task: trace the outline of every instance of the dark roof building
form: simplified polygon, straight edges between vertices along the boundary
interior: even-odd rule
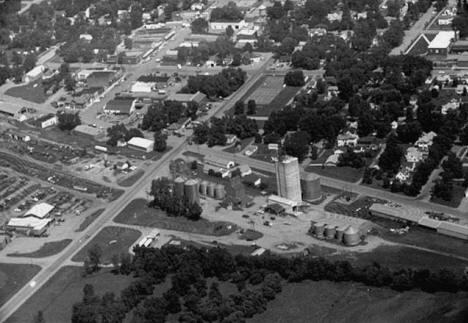
[[[118,115],[124,114],[129,115],[134,112],[135,108],[135,99],[131,98],[116,98],[108,102],[104,108],[104,112],[106,113],[115,114],[120,114]]]

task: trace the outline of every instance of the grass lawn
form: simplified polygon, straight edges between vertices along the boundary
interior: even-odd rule
[[[99,245],[102,250],[101,264],[110,264],[114,255],[128,252],[131,245],[141,236],[141,232],[133,229],[109,226],[103,228],[95,237],[72,258],[72,261],[83,262],[86,258],[88,249],[96,244]]]
[[[285,107],[290,100],[294,97],[301,88],[302,87],[293,87],[287,86],[282,88],[278,95],[275,96],[271,103],[264,107],[260,106],[258,107],[255,116],[269,116],[273,112],[277,111]]]
[[[17,323],[32,322],[33,317],[41,309],[44,314],[45,322],[54,323],[70,322],[73,304],[82,300],[83,289],[86,284],[92,284],[97,295],[101,296],[107,292],[113,292],[117,295],[133,280],[132,276],[119,275],[115,275],[104,269],[97,273],[86,277],[82,277],[82,268],[77,266],[68,266],[61,269],[43,286],[16,311],[7,321],[9,323]]]
[[[42,85],[41,80],[37,80],[39,81],[32,82],[26,85],[19,86],[8,89],[5,93],[7,95],[24,99],[25,100],[37,103],[43,103],[47,100],[47,96],[45,95],[43,86]]]
[[[39,258],[48,257],[59,253],[64,249],[70,244],[72,240],[70,239],[66,239],[62,240],[49,242],[44,243],[39,249],[33,252],[27,253],[11,253],[7,255],[9,256],[18,257]]]
[[[171,230],[194,233],[213,236],[220,236],[227,235],[235,231],[236,227],[234,224],[226,222],[211,222],[201,218],[199,221],[191,221],[181,217],[170,217],[160,210],[147,207],[147,202],[143,199],[135,199],[115,218],[115,222],[119,223],[152,227]]]
[[[134,185],[144,174],[145,173],[144,171],[140,169],[133,172],[128,176],[127,176],[121,180],[118,181],[118,185],[124,187],[130,187]]]
[[[272,157],[273,156],[272,151],[268,149],[268,145],[264,144],[257,144],[258,147],[257,151],[250,157],[259,160],[268,162],[273,163],[271,156]]]
[[[368,287],[357,283],[337,283],[326,281],[306,281],[299,283],[290,283],[284,286],[282,292],[272,301],[268,303],[266,311],[247,320],[248,323],[274,322],[279,323],[330,322],[464,322],[463,313],[467,306],[468,300],[466,295],[461,296],[456,294],[431,294],[418,291],[412,291],[401,293],[385,288]]]
[[[455,208],[457,208],[460,204],[465,195],[465,188],[462,186],[454,183],[452,193],[452,198],[450,201],[446,201],[440,198],[436,198],[432,197],[431,198],[430,202],[439,204]]]
[[[104,209],[100,209],[87,216],[86,217],[75,232],[80,232],[84,230],[100,215],[106,210]]]
[[[40,271],[40,267],[35,265],[11,264],[4,263],[0,263],[0,305],[2,305],[11,297],[21,288],[33,277]]]
[[[311,160],[311,164],[323,164],[328,158],[330,156],[334,153],[334,149],[322,149],[324,150],[319,150],[317,159],[313,160]]]
[[[239,237],[242,240],[252,241],[257,240],[263,237],[263,235],[261,232],[250,229],[245,230]]]
[[[364,172],[364,168],[360,169],[356,169],[351,167],[325,167],[323,168],[319,166],[310,166],[306,168],[307,172],[315,173],[322,176],[334,178],[345,181],[353,183],[357,182],[361,179]]]

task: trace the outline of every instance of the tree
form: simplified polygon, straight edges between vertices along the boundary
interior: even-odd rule
[[[23,68],[25,71],[29,71],[33,69],[36,65],[37,60],[37,56],[34,54],[28,54],[25,58],[23,64]]]
[[[337,84],[339,92],[339,96],[343,101],[348,102],[351,97],[353,96],[354,92],[354,90],[352,82],[350,78],[346,77],[340,79]]]
[[[210,21],[228,21],[236,22],[242,20],[244,16],[240,10],[234,2],[230,1],[228,4],[222,7],[217,7],[212,10],[210,18]]]
[[[90,266],[90,271],[95,272],[99,271],[100,267],[99,267],[101,259],[102,254],[102,250],[98,244],[94,244],[88,249],[87,254],[87,258],[89,262]]]
[[[432,196],[434,197],[443,199],[445,201],[449,201],[452,199],[453,193],[453,185],[450,181],[439,180],[434,186],[432,190]]]
[[[205,19],[201,18],[196,18],[198,19],[193,20],[191,24],[191,27],[192,33],[196,34],[199,33],[205,33],[207,32],[209,27],[208,23]]]
[[[133,45],[133,40],[131,38],[127,37],[125,37],[124,41],[124,45],[126,49],[132,49]]]
[[[167,145],[166,140],[167,140],[167,136],[159,131],[158,131],[154,133],[154,151],[161,152],[165,151],[167,149]]]
[[[233,38],[232,37],[234,34],[234,30],[230,24],[226,29],[225,34],[226,32],[226,36],[229,38]]]
[[[308,155],[309,151],[310,137],[308,133],[304,131],[299,131],[289,135],[285,139],[283,148],[286,153],[287,154],[298,158],[300,162]]]
[[[76,81],[70,74],[66,74],[68,75],[64,78],[65,86],[66,91],[71,92],[75,90],[76,82]]]
[[[381,155],[378,163],[382,170],[394,173],[399,169],[401,161],[403,154],[402,149],[398,145],[394,138],[389,138],[385,151]]]
[[[131,29],[136,29],[142,25],[142,17],[143,11],[142,6],[138,3],[133,3],[131,7],[130,15]]]
[[[76,126],[81,124],[81,120],[78,113],[72,113],[62,112],[64,113],[60,113],[57,115],[58,119],[58,123],[57,125],[59,129],[63,131],[67,130],[69,131],[75,128]]]
[[[247,108],[247,115],[255,115],[256,113],[256,101],[252,99],[248,101]]]
[[[38,311],[32,322],[35,323],[44,323],[46,322],[44,318],[43,313],[42,311]]]
[[[234,106],[234,114],[236,115],[240,115],[245,113],[245,105],[243,101],[240,100],[236,102]]]
[[[302,86],[305,84],[304,75],[302,70],[292,70],[294,71],[290,71],[285,75],[284,79],[284,83],[288,86],[292,86],[297,87]]]

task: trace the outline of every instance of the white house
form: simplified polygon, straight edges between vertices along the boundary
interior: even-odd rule
[[[41,128],[46,128],[57,124],[58,123],[58,119],[57,116],[53,116],[47,119],[42,121],[41,124]]]
[[[43,74],[45,70],[45,66],[43,65],[39,65],[35,67],[27,73],[26,72],[25,78],[25,82],[28,83],[29,83],[37,79]]]
[[[93,36],[91,34],[87,34],[88,33],[84,34],[80,34],[79,38],[80,40],[84,40],[90,42],[93,40]]]
[[[227,27],[231,26],[234,31],[238,31],[247,26],[247,23],[243,20],[239,21],[230,21],[232,22],[224,21],[213,21],[209,23],[209,30],[215,33],[223,33],[225,32]]]
[[[406,157],[407,162],[413,163],[417,163],[421,161],[423,158],[423,152],[418,149],[419,148],[413,147],[409,147],[406,152],[405,159]]]
[[[438,135],[434,132],[432,131],[428,133],[423,133],[421,137],[415,142],[415,146],[421,149],[428,150],[431,145],[432,145],[433,141],[433,139]]]
[[[356,146],[358,142],[359,137],[358,135],[349,133],[344,133],[346,134],[339,134],[337,137],[337,145],[338,147],[349,146]]]

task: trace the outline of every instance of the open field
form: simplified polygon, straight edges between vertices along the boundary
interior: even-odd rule
[[[110,264],[113,256],[128,252],[130,247],[140,236],[141,232],[131,229],[119,227],[113,227],[109,226],[104,228],[75,255],[72,259],[72,261],[79,262],[83,262],[86,258],[88,249],[97,244],[101,249],[102,251],[101,264]]]
[[[311,172],[322,176],[334,178],[353,183],[357,182],[361,179],[364,172],[364,168],[360,169],[356,169],[351,167],[326,167],[314,166],[310,166],[306,168],[306,172]]]
[[[258,116],[268,117],[271,113],[279,110],[285,107],[288,102],[294,97],[301,88],[302,87],[297,87],[285,86],[274,98],[270,104],[262,106],[257,105],[257,110],[255,115]]]
[[[72,240],[70,239],[66,239],[62,240],[49,242],[44,243],[39,249],[33,252],[25,253],[13,253],[7,255],[9,256],[18,257],[39,258],[48,257],[59,253],[64,249],[70,244]]]
[[[87,216],[86,217],[75,232],[81,232],[85,230],[95,219],[105,211],[105,209],[100,209]]]
[[[133,172],[124,178],[120,180],[118,180],[118,185],[124,187],[130,187],[134,185],[144,174],[145,173],[144,171],[140,169]]]
[[[275,97],[280,92],[283,87],[284,82],[283,77],[266,76],[261,79],[261,81],[257,88],[256,86],[257,84],[254,85],[255,88],[254,92],[250,95],[246,101],[251,100],[255,100],[257,105],[266,105],[270,104]]]
[[[432,294],[416,291],[400,293],[389,289],[368,287],[361,284],[349,283],[335,283],[327,281],[306,281],[301,283],[291,283],[283,287],[283,291],[272,301],[267,306],[267,310],[263,313],[255,316],[246,322],[253,323],[273,322],[279,323],[330,322],[397,322],[401,323],[420,322],[466,322],[466,310],[468,306],[468,294],[450,294],[446,293]]]
[[[144,226],[186,232],[215,236],[220,236],[232,233],[236,228],[234,224],[218,221],[220,222],[211,222],[201,218],[199,221],[191,221],[181,217],[170,217],[160,210],[147,207],[147,202],[143,199],[136,199],[129,203],[114,220],[115,222],[124,224]],[[228,226],[232,226],[229,230]]]
[[[44,314],[45,321],[49,323],[57,323],[70,322],[73,304],[82,300],[83,289],[86,284],[92,284],[96,293],[101,296],[107,292],[113,292],[117,295],[123,289],[133,280],[132,276],[119,275],[115,275],[104,269],[97,273],[90,276],[82,277],[82,267],[68,266],[61,269],[43,286],[14,313],[6,322],[13,323],[18,323],[31,322],[37,311],[42,310]]]
[[[4,94],[14,97],[22,98],[22,99],[36,103],[43,103],[47,100],[47,96],[45,95],[41,80],[37,80],[26,85],[19,86],[8,89]]]
[[[12,296],[20,289],[33,277],[40,271],[40,266],[32,265],[12,264],[0,263],[0,305],[2,305]]]

